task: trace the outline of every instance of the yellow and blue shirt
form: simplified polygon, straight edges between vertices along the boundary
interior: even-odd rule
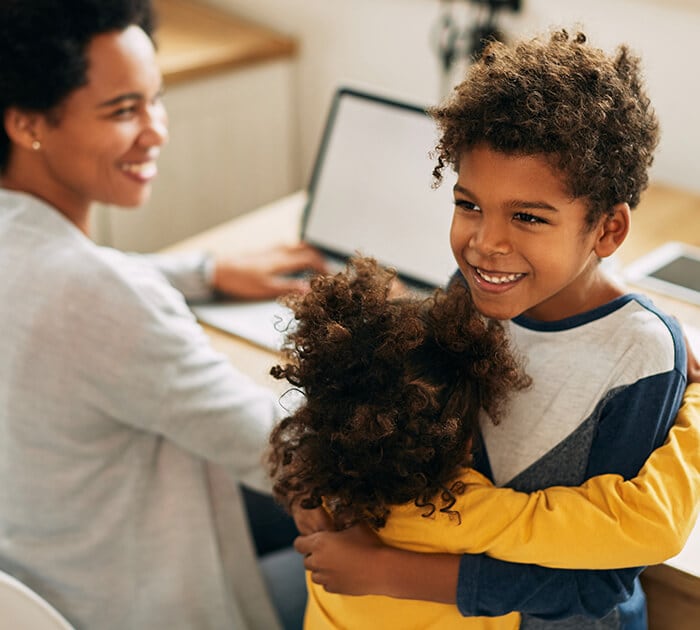
[[[476,464],[495,481],[533,494],[491,487],[488,479],[474,470],[464,471],[467,492],[457,499],[461,522],[442,513],[428,519],[412,504],[395,507],[380,537],[389,545],[416,551],[468,553],[462,560],[458,597],[459,611],[455,606],[374,596],[348,597],[330,594],[310,581],[306,629],[337,628],[469,628],[485,630],[525,627],[625,627],[625,616],[614,606],[634,591],[639,570],[619,568],[660,562],[678,552],[695,523],[700,488],[700,385],[691,386],[687,402],[666,444],[654,452],[640,475],[631,481],[653,449],[661,445],[676,414],[685,383],[685,350],[678,327],[640,296],[625,296],[595,311],[561,322],[544,325],[521,318],[511,323],[511,336],[528,359],[527,370],[534,376],[535,385],[512,400],[510,412],[495,428],[486,419],[482,425],[485,446]],[[581,487],[552,487],[538,492],[536,487],[579,484],[597,474]],[[513,451],[513,461],[489,454]]]

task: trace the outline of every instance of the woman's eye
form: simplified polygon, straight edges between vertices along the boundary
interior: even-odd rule
[[[467,211],[474,211],[478,212],[481,210],[479,206],[469,201],[462,199],[456,199],[454,203],[456,208]]]
[[[547,224],[548,222],[544,219],[535,215],[523,212],[519,212],[514,215],[515,219],[523,223],[534,224]]]
[[[117,119],[125,119],[135,115],[137,111],[137,107],[135,105],[131,106],[125,106],[113,111],[111,114],[111,117]]]

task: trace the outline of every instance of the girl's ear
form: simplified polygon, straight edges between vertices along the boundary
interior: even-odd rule
[[[611,212],[605,215],[601,220],[597,229],[598,233],[594,249],[598,258],[606,258],[613,254],[620,246],[624,241],[629,231],[631,223],[631,211],[628,203],[619,203],[612,207]]]
[[[41,142],[40,134],[41,124],[41,114],[34,112],[30,112],[13,107],[8,107],[4,113],[4,118],[3,122],[5,130],[12,143],[28,150],[36,149],[37,142]]]

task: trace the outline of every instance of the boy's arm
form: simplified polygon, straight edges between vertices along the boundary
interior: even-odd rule
[[[533,563],[554,568],[610,569],[659,563],[680,552],[690,534],[700,506],[700,396],[689,390],[685,405],[680,412],[665,444],[652,453],[637,477],[626,482],[620,475],[602,475],[591,478],[580,487],[553,487],[528,494],[509,489],[492,487],[486,478],[474,472],[469,475],[470,483],[453,508],[461,513],[460,531],[449,528],[442,550],[452,553],[483,553],[510,562]],[[426,538],[432,523],[427,519],[421,519],[416,525],[426,529]],[[596,536],[583,545],[584,532],[595,532]]]
[[[465,615],[508,613],[517,602],[523,611],[539,614],[591,614],[600,616],[629,594],[639,569],[614,572],[590,571],[554,571],[534,566],[513,565],[477,555],[463,557],[460,590],[460,608]],[[375,539],[374,544],[361,545],[351,541],[353,535],[350,531],[339,533],[321,533],[299,539],[296,547],[306,556],[306,568],[313,571],[313,578],[333,592],[352,594],[380,594],[397,597],[454,603],[458,557],[441,554],[422,554],[385,547]],[[662,521],[670,518],[676,525],[681,524],[677,540],[684,540],[693,519],[688,510],[694,511],[697,500],[697,463],[684,458],[697,458],[697,439],[700,410],[700,386],[694,385],[688,389],[684,405],[679,414],[677,428],[661,451],[665,452],[659,463],[683,453],[678,465],[683,474],[679,480],[685,500],[678,501],[661,477],[665,473],[662,464],[656,472],[646,468],[643,476],[650,485],[647,492],[637,479],[627,484],[638,496],[642,520],[657,511]],[[508,598],[501,587],[494,590],[493,602],[478,599],[479,590],[468,587],[478,584],[480,569],[490,564],[491,576],[508,584]],[[531,607],[525,600],[532,599],[533,583],[551,592],[545,602],[532,602]],[[558,549],[561,558],[562,546],[548,531],[551,552]],[[580,552],[566,548],[566,552],[579,553],[588,556],[584,546]],[[579,595],[579,590],[596,595],[589,598]],[[593,538],[578,536],[577,544],[582,538],[593,545]],[[594,479],[587,484],[595,487],[602,481]],[[372,565],[374,569],[369,575],[362,569]],[[668,540],[672,548],[675,539],[672,534]],[[648,500],[649,511],[641,505]],[[672,511],[658,506],[659,501]],[[630,561],[637,563],[647,562],[639,559]]]
[[[557,618],[577,614],[601,617],[618,603],[628,598],[634,587],[634,580],[642,569],[631,569],[612,571],[556,571],[534,566],[521,567],[482,556],[462,556],[457,597],[460,610],[464,615],[495,614],[517,610],[537,616]],[[629,478],[639,466],[640,458],[644,457],[644,439],[654,439],[654,431],[639,426],[638,419],[658,418],[657,433],[663,431],[669,408],[673,408],[674,388],[661,388],[653,392],[653,384],[651,389],[642,387],[642,396],[618,397],[607,411],[608,422],[601,422],[600,430],[592,449],[587,474],[592,475],[613,471]],[[697,424],[700,414],[700,386],[693,384],[698,382],[697,360],[691,350],[688,354],[687,374],[689,383],[679,417],[682,422],[684,417]],[[676,512],[681,501],[698,502],[698,495],[676,496],[676,479],[667,484],[658,487],[659,501],[666,501],[670,509],[669,517],[677,528],[691,513]],[[685,451],[683,455],[693,457],[697,454]],[[622,451],[627,456],[623,459],[618,456]],[[690,527],[694,518],[684,524]],[[498,588],[507,583],[508,589]],[[697,466],[691,473],[698,474]],[[585,540],[592,541],[590,535]]]
[[[464,615],[497,614],[514,610],[537,616],[559,618],[579,614],[601,617],[608,613],[615,605],[628,599],[641,568],[623,569],[612,571],[571,571],[508,563],[483,555],[464,555],[461,561],[457,593],[458,607]],[[604,406],[590,453],[587,477],[607,473],[618,473],[629,479],[635,475],[653,450],[663,442],[677,408],[685,375],[674,370],[665,374],[641,380],[612,396]],[[581,531],[581,541],[593,543],[598,533]],[[678,354],[677,365],[685,365],[685,352]],[[572,513],[570,526],[577,526],[577,515]]]

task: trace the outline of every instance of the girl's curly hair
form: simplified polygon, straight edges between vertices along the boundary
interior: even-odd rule
[[[583,32],[571,36],[563,29],[543,38],[522,41],[511,47],[498,42],[490,43],[479,58],[469,69],[465,79],[445,102],[430,111],[441,133],[436,149],[438,161],[433,173],[438,184],[445,164],[458,170],[461,154],[483,142],[500,152],[529,155],[544,154],[550,158],[552,166],[562,173],[573,198],[585,197],[589,200],[588,225],[592,226],[617,203],[626,202],[634,209],[648,183],[648,172],[658,140],[658,122],[644,89],[639,60],[624,44],[612,56],[587,44]]]
[[[528,382],[511,354],[501,324],[483,319],[476,310],[466,288],[457,284],[446,291],[438,290],[429,299],[390,299],[390,287],[396,273],[378,267],[373,259],[353,259],[344,273],[312,279],[310,293],[286,299],[297,319],[285,347],[286,365],[276,365],[270,373],[305,391],[305,404],[273,428],[268,458],[276,498],[289,509],[296,502],[306,509],[326,505],[339,528],[363,521],[377,528],[383,526],[392,506],[412,501],[431,515],[439,503],[441,511],[459,516],[451,508],[463,487],[455,483],[461,468],[468,465],[481,407],[496,421],[511,389],[524,387]]]

